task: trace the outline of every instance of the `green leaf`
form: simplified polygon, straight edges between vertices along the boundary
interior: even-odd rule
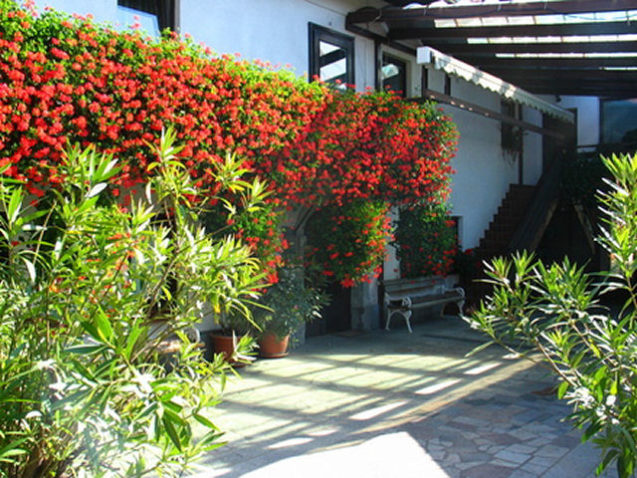
[[[66,352],[76,354],[89,355],[87,354],[97,353],[104,350],[104,346],[100,344],[94,345],[81,345],[69,347],[66,350]]]
[[[23,199],[23,192],[21,188],[17,188],[13,190],[13,191],[9,200],[6,213],[9,223],[10,224],[14,224],[16,220],[20,213],[22,203]]]
[[[130,359],[133,350],[138,339],[141,335],[144,330],[142,327],[137,324],[135,324],[129,333],[127,340],[126,345],[123,352],[125,357],[128,359]]]
[[[99,310],[96,315],[95,319],[96,321],[97,331],[100,338],[105,342],[109,343],[113,335],[113,331],[110,320],[103,311]]]
[[[569,386],[568,382],[562,382],[559,386],[557,392],[557,396],[559,399],[563,399],[569,387]]]
[[[587,441],[592,437],[601,429],[601,425],[598,421],[594,422],[586,428],[582,436],[582,440],[583,442]]]
[[[99,183],[95,185],[94,185],[88,193],[87,192],[86,198],[91,198],[98,195],[107,187],[107,183]]]
[[[96,340],[100,340],[100,335],[97,328],[95,326],[92,322],[86,321],[85,321],[80,322],[80,323],[83,329],[87,332]]]
[[[173,423],[167,414],[164,414],[162,418],[162,422],[167,433],[169,437],[175,446],[179,451],[182,451],[182,444]]]
[[[476,347],[470,351],[466,354],[466,357],[470,357],[478,353],[492,345],[496,344],[495,343],[492,339]]]
[[[23,261],[27,269],[30,279],[33,284],[36,282],[36,271],[34,266],[32,262],[25,258],[22,258]]]
[[[192,416],[195,418],[196,422],[197,421],[208,428],[215,430],[218,430],[218,428],[214,423],[204,416],[197,413]]]

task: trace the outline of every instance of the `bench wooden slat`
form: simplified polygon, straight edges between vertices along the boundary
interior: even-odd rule
[[[391,316],[395,313],[399,313],[404,317],[408,330],[412,332],[410,321],[413,309],[433,306],[442,304],[453,303],[457,304],[461,312],[464,305],[465,295],[464,291],[461,287],[447,288],[443,278],[437,277],[426,277],[428,278],[388,280],[384,282],[385,290],[384,302],[387,321],[385,330],[389,330]]]

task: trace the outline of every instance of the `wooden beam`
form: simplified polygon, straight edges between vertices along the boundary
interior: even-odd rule
[[[633,85],[625,83],[619,84],[609,84],[608,82],[590,83],[569,81],[537,80],[530,78],[526,81],[522,80],[518,81],[518,86],[535,94],[596,96],[607,97],[620,97],[624,98],[633,97],[637,97],[637,85]]]
[[[488,109],[476,104],[434,91],[435,90],[425,89],[421,98],[409,98],[410,101],[422,102],[426,100],[433,100],[442,103],[488,118],[505,123],[514,125],[529,131],[537,133],[541,135],[551,136],[560,139],[564,138],[562,134],[524,121],[508,115],[505,115],[500,112]]]
[[[387,4],[388,3],[394,6],[401,7],[407,6],[407,5],[415,3],[419,3],[425,5],[431,4],[432,3],[436,1],[437,0],[423,0],[416,2],[415,2],[411,0],[385,0]]]
[[[583,90],[575,88],[571,89],[567,87],[556,89],[548,87],[544,88],[539,87],[532,92],[539,95],[579,96],[583,96],[614,99],[634,99],[636,93],[634,90],[630,91],[619,90],[619,91],[608,91]]]
[[[627,83],[601,83],[583,82],[577,83],[565,81],[548,80],[544,79],[539,80],[533,78],[526,81],[520,80],[518,86],[531,92],[536,93],[541,90],[550,94],[555,93],[566,94],[560,92],[569,91],[585,91],[598,94],[607,95],[612,95],[618,93],[637,95],[637,86]]]
[[[542,67],[540,68],[556,69],[560,68],[567,69],[598,69],[601,67],[624,67],[637,66],[637,57],[630,57],[616,58],[612,57],[602,58],[507,58],[485,57],[477,57],[465,58],[459,54],[458,59],[470,62],[475,66],[481,69],[497,68],[510,69],[528,69]]]
[[[542,68],[530,69],[515,69],[494,67],[487,69],[488,72],[500,77],[540,80],[544,79],[551,80],[578,80],[584,82],[596,81],[621,82],[637,82],[637,71],[633,70],[624,71],[610,70],[588,70],[574,69],[570,70],[560,69],[546,69]]]
[[[637,89],[637,83],[629,78],[625,79],[587,78],[583,77],[578,80],[578,79],[570,77],[559,77],[547,75],[545,76],[541,75],[527,74],[525,75],[507,75],[507,78],[502,78],[504,79],[511,78],[519,83],[530,84],[538,84],[543,82],[548,83],[556,83],[572,84],[575,82],[577,86],[590,86],[595,87],[607,85],[609,89],[614,87],[623,88],[630,88]]]
[[[637,52],[637,42],[630,41],[620,42],[588,42],[576,43],[568,42],[564,43],[560,42],[550,43],[486,43],[482,44],[452,43],[430,41],[424,40],[423,43],[444,53],[455,56],[466,55],[487,55],[491,56],[496,53],[630,53]]]
[[[389,22],[394,21],[406,21],[415,19],[430,18],[447,19],[481,17],[528,16],[563,14],[578,14],[599,12],[622,11],[637,9],[637,0],[564,0],[557,2],[538,1],[525,3],[506,3],[475,5],[468,6],[428,7],[404,9],[396,7],[389,7],[383,10],[377,21]],[[367,20],[361,20],[356,11],[348,14],[348,21],[355,23],[365,22]]]
[[[403,52],[407,54],[415,57],[417,52],[415,48],[412,48],[397,42],[390,40],[383,36],[373,32],[367,29],[351,24],[346,24],[346,30],[350,32],[379,42],[390,47]]]
[[[539,37],[550,36],[593,35],[624,34],[637,34],[637,22],[631,23],[624,21],[617,22],[598,22],[528,25],[514,25],[438,28],[432,27],[428,25],[407,27],[391,27],[387,37],[395,40],[416,39],[452,39],[502,37],[533,36]]]

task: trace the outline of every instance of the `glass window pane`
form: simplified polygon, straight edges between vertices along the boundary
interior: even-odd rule
[[[628,100],[602,101],[602,141],[607,144],[628,143],[637,143],[637,99],[632,99]]]
[[[345,49],[327,42],[320,40],[319,45],[320,54],[319,61],[319,76],[322,81],[333,83],[336,82],[340,82],[344,85],[347,81],[347,68],[348,68]]]
[[[392,57],[388,55],[383,55],[383,60],[381,70],[381,84],[384,89],[389,89],[400,94],[401,96],[406,97],[406,86],[407,70],[406,63],[403,61]]]
[[[127,28],[132,25],[139,24],[139,28],[143,31],[153,36],[158,37],[159,35],[159,28],[157,15],[142,11],[126,7],[120,5],[117,8],[117,21],[123,28]]]

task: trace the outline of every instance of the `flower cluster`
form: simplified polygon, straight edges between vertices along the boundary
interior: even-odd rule
[[[307,262],[318,265],[323,274],[333,280],[338,281],[345,287],[350,287],[364,280],[368,281],[380,274],[385,254],[385,247],[391,234],[388,212],[389,207],[387,202],[358,200],[338,206],[325,207],[313,215],[308,222],[306,229],[308,240]]]
[[[455,147],[456,133],[450,120],[431,102],[421,105],[404,101],[391,92],[367,92],[359,95],[350,90],[346,93],[326,96],[324,108],[301,138],[282,150],[278,159],[284,163],[280,168],[289,187],[285,191],[285,199],[291,203],[312,206],[319,204],[341,204],[358,199],[386,200],[395,203],[407,203],[447,194],[449,178],[453,171],[449,164]]]
[[[395,239],[402,277],[414,277],[434,275],[446,275],[452,268],[457,247],[457,240],[454,221],[450,217],[445,204],[429,204],[406,207],[400,210],[400,215],[396,225]]]
[[[309,83],[287,71],[275,71],[234,57],[213,57],[208,49],[171,34],[155,40],[134,31],[120,33],[80,17],[73,18],[50,10],[39,16],[18,8],[13,0],[0,0],[0,166],[9,166],[4,174],[27,181],[30,194],[41,197],[46,189],[64,180],[59,170],[63,147],[68,143],[93,144],[99,152],[114,153],[124,164],[121,173],[111,179],[110,192],[125,203],[128,190],[146,181],[149,165],[154,160],[152,144],[157,144],[162,130],[171,125],[183,147],[177,157],[186,167],[196,187],[216,193],[214,168],[230,149],[244,159],[244,167],[253,174],[265,177],[270,185],[272,210],[265,216],[234,224],[234,232],[242,235],[273,268],[283,243],[276,232],[279,222],[273,210],[301,206],[316,208],[340,205],[355,199],[402,203],[427,200],[447,193],[456,136],[452,124],[435,105],[405,102],[391,93],[338,94],[319,82]],[[362,263],[350,271],[349,275],[368,268]]]

